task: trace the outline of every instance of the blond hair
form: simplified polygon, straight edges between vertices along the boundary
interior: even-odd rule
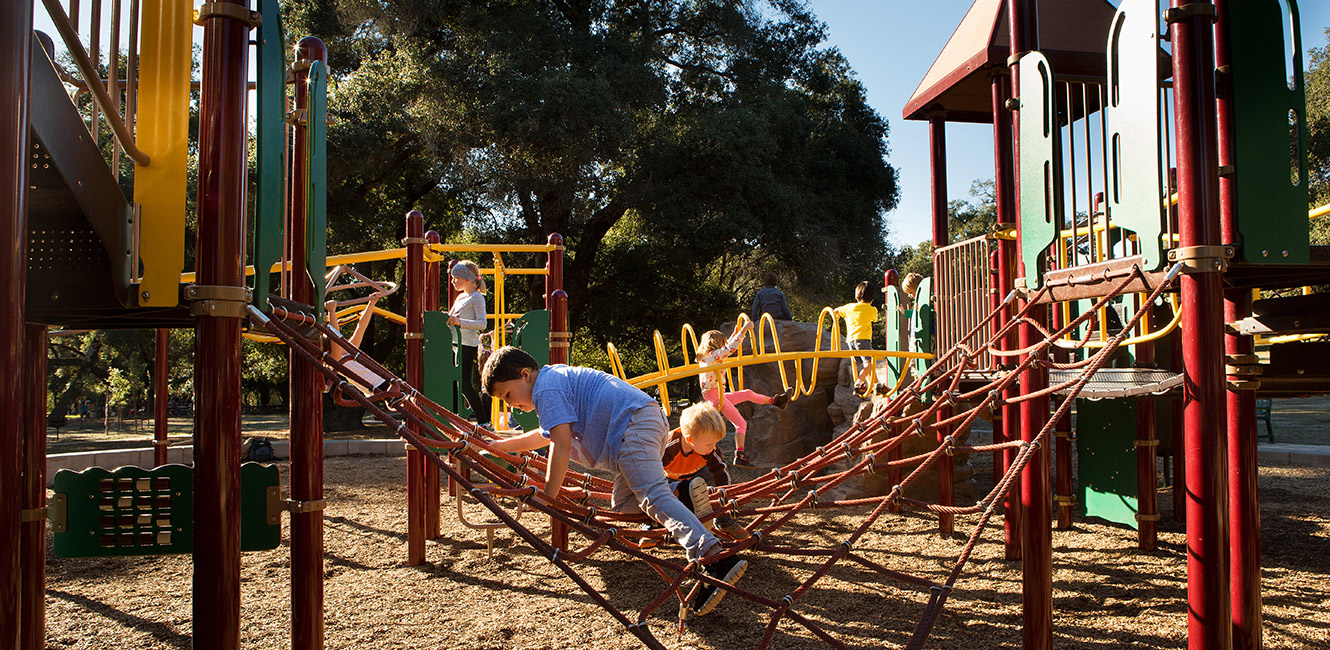
[[[680,427],[683,434],[691,438],[699,438],[720,440],[726,433],[725,421],[719,411],[709,402],[704,401],[693,405],[683,411],[680,417]]]
[[[464,266],[474,274],[477,279],[476,282],[477,291],[482,294],[487,293],[487,286],[484,277],[476,263],[470,260],[459,260],[456,265]]]
[[[718,330],[709,330],[703,334],[697,349],[697,354],[699,361],[703,355],[708,354],[724,346],[726,339],[723,333]]]

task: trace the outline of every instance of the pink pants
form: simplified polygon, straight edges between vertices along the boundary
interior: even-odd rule
[[[752,402],[762,404],[771,404],[771,398],[747,389],[739,391],[725,393],[725,398],[723,408],[719,403],[719,388],[707,392],[704,397],[720,410],[725,417],[735,426],[737,440],[742,442],[746,433],[747,423],[734,406],[739,403]]]

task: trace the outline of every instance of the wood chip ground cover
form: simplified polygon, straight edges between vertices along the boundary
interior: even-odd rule
[[[485,532],[463,528],[445,501],[441,539],[429,541],[427,565],[406,567],[404,458],[328,458],[325,538],[326,648],[638,648],[638,641],[555,567],[508,531],[498,531],[492,558],[487,551]],[[1056,648],[1181,648],[1186,646],[1184,529],[1173,520],[1168,488],[1159,495],[1163,517],[1157,552],[1138,552],[1134,530],[1080,519],[1072,531],[1053,531]],[[78,560],[55,558],[47,548],[48,647],[59,649],[128,648],[190,648],[192,566],[187,556]],[[1261,468],[1265,648],[1330,648],[1330,470],[1292,467]],[[853,647],[900,647],[908,639],[927,599],[927,592],[843,562],[796,604],[796,610]],[[1021,647],[1021,565],[1003,560],[1001,525],[993,524],[985,534],[925,647],[968,649]],[[277,550],[244,554],[242,565],[242,647],[266,650],[289,648],[289,532]],[[939,537],[933,518],[909,513],[884,519],[855,549],[867,558],[892,568],[941,580],[965,542],[959,537]],[[715,612],[678,631],[675,606],[662,607],[648,622],[657,638],[670,648],[748,648],[756,645],[769,618],[769,611],[730,595]],[[610,550],[576,566],[581,575],[631,618],[664,588],[661,580],[643,565]],[[792,590],[817,567],[807,558],[754,554],[743,587],[775,600]],[[829,548],[847,537],[868,510],[811,512],[777,537],[780,545]],[[773,648],[826,647],[804,629],[787,621],[781,623]],[[529,515],[523,519],[537,534],[548,536],[547,522]],[[974,520],[961,518],[957,530],[968,531]],[[658,552],[677,559],[677,549],[662,547]],[[473,505],[473,519],[486,517]],[[756,475],[740,469],[740,480]]]

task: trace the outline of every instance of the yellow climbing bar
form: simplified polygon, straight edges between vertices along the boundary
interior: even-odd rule
[[[348,265],[405,258],[406,248],[395,248],[375,251],[369,251],[330,256],[326,260],[326,266],[330,268],[339,265]],[[547,271],[543,268],[510,268],[504,267],[503,273],[509,275],[544,275]],[[192,283],[195,279],[195,272],[180,273],[180,283]],[[272,265],[268,272],[273,273],[282,272],[283,264],[279,262]],[[482,268],[482,274],[496,275],[497,269],[491,268]],[[252,276],[255,271],[253,266],[246,266],[245,272],[246,276]],[[435,256],[431,259],[427,254],[426,261],[438,262],[443,258]],[[446,249],[445,252],[455,252],[444,245],[440,245],[435,249]],[[472,250],[469,245],[466,250]],[[545,245],[543,248],[552,248]]]
[[[1315,219],[1330,214],[1330,203],[1326,204],[1311,210],[1308,212],[1309,219]]]
[[[141,11],[142,18],[136,126],[136,144],[150,158],[149,166],[135,164],[134,199],[137,210],[134,226],[137,255],[143,271],[136,296],[139,306],[174,306],[178,303],[180,274],[184,264],[184,245],[187,155],[191,81],[193,1],[189,0],[144,0]]]

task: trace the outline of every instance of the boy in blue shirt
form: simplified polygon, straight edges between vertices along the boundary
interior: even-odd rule
[[[652,398],[618,378],[595,369],[558,364],[543,367],[522,350],[507,345],[495,351],[485,364],[481,377],[485,392],[524,412],[536,411],[541,428],[492,444],[499,451],[518,452],[550,446],[544,492],[549,501],[558,497],[571,458],[583,466],[611,472],[614,476],[611,507],[619,512],[642,512],[665,527],[684,548],[690,562],[722,553],[721,543],[675,495],[666,481],[662,459],[670,434],[660,406]],[[732,584],[746,571],[747,561],[733,556],[702,566],[711,577]],[[707,614],[717,606],[726,591],[709,584],[701,584],[691,607],[695,615]],[[694,499],[703,517],[711,511],[707,499]]]

